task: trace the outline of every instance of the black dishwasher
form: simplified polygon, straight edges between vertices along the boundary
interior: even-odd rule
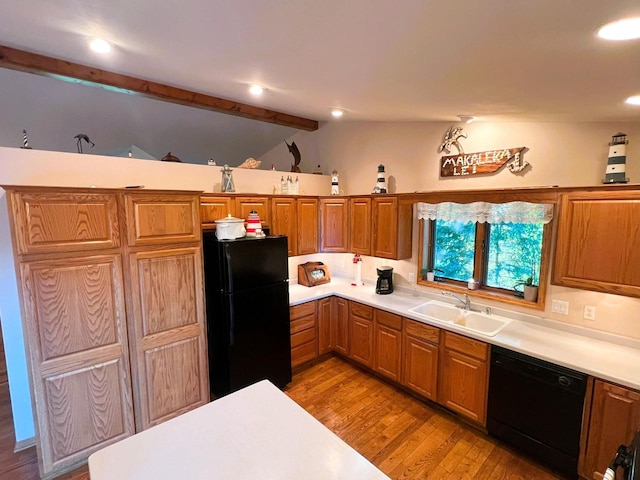
[[[487,428],[490,434],[502,440],[546,465],[571,478],[576,478],[583,410],[587,379],[585,374],[493,345],[492,350],[487,417]]]

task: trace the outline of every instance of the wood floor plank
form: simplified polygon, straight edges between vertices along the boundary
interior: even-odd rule
[[[295,376],[284,392],[393,479],[414,479],[463,480],[498,479],[557,480],[561,478],[526,458],[519,456],[497,441],[438,408],[423,402],[357,367],[337,357],[333,357]],[[331,381],[332,376],[340,381]]]

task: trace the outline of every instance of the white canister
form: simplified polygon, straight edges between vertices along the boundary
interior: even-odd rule
[[[468,280],[468,289],[471,290],[477,290],[479,287],[479,282],[472,278]]]

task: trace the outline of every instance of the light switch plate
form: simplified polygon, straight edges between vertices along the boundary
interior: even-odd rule
[[[409,274],[408,272],[408,279],[410,283],[415,283],[416,277],[414,272],[410,272]]]
[[[552,302],[552,306],[551,310],[553,313],[557,313],[565,315],[568,315],[569,307],[569,302],[565,301],[557,300],[553,299]]]

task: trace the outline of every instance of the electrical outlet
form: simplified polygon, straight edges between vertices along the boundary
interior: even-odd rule
[[[415,283],[416,277],[414,272],[410,272],[409,274],[408,272],[408,279],[410,283]]]
[[[583,318],[587,320],[595,320],[596,318],[596,307],[594,306],[585,305],[584,308],[583,314]]]
[[[568,315],[569,307],[569,302],[565,301],[557,300],[553,299],[552,302],[552,306],[551,310],[553,313],[557,313],[565,315]]]

